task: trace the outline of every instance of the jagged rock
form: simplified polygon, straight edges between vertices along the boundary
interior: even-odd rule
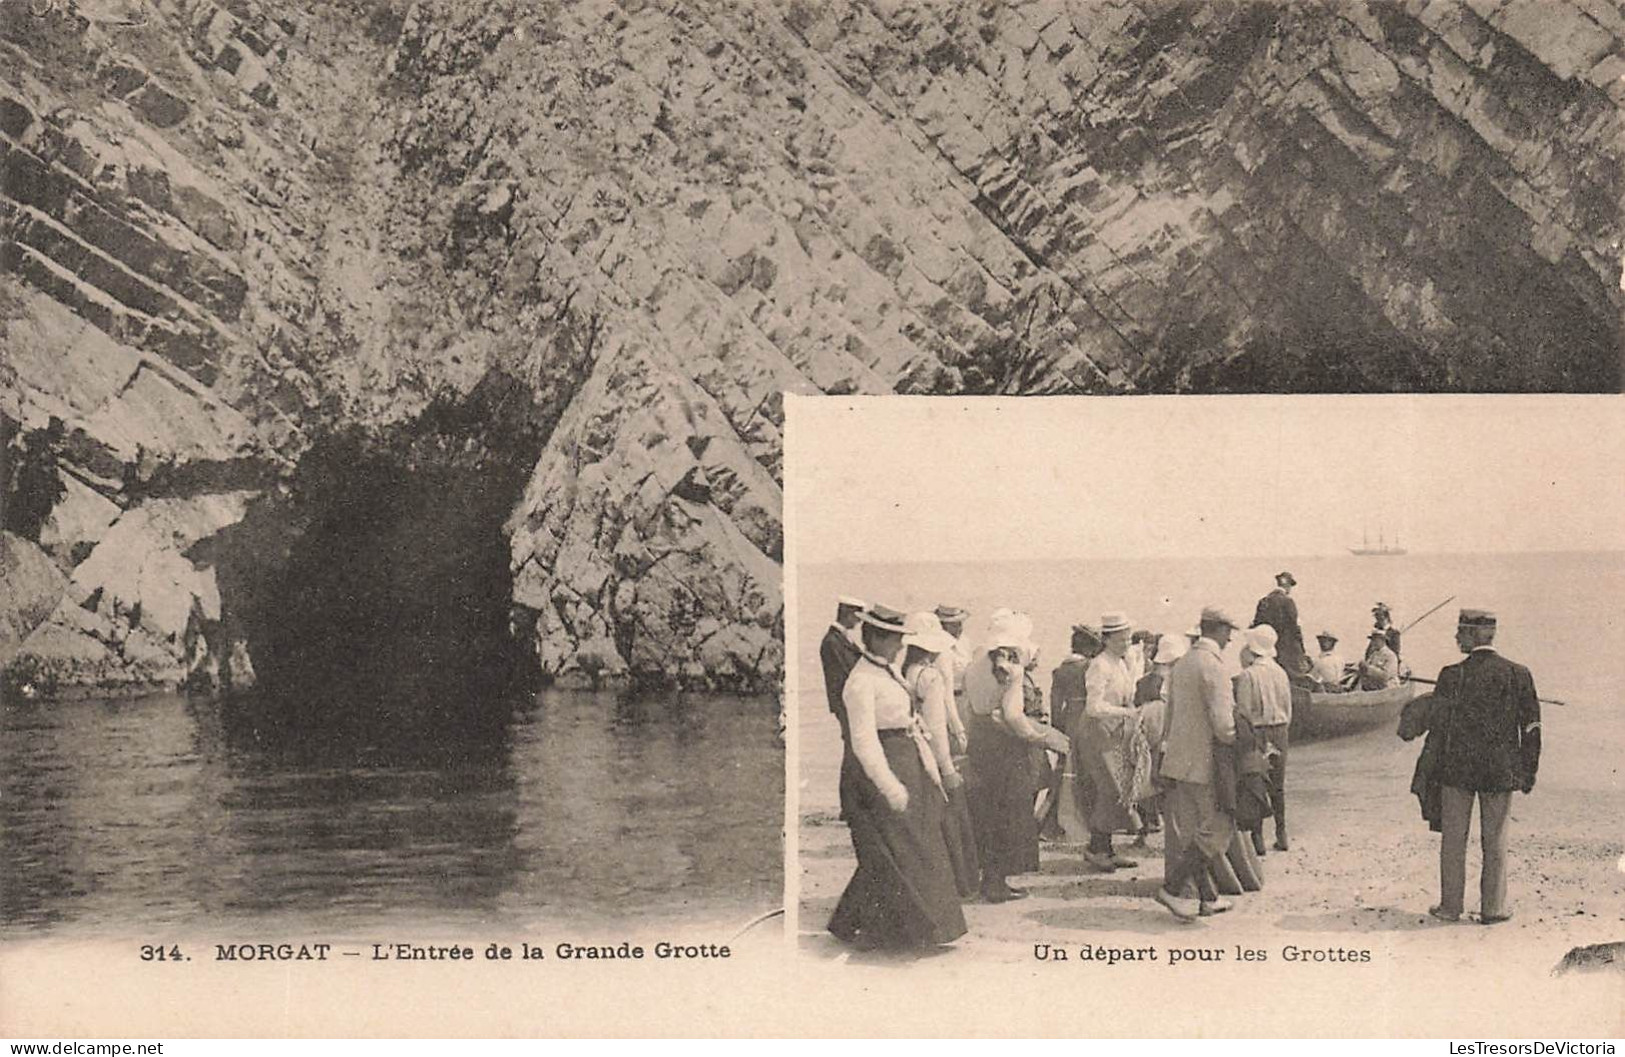
[[[180,661],[144,629],[131,627],[63,600],[47,621],[30,635],[12,662],[9,670],[26,672],[32,685],[55,692],[110,692],[178,687],[187,675]]]
[[[10,532],[0,532],[0,668],[9,665],[24,641],[49,617],[61,598],[66,584],[66,578],[39,546]]]
[[[118,505],[72,476],[62,475],[65,495],[56,504],[41,530],[39,544],[62,569],[70,571],[84,559],[122,512]]]
[[[778,565],[694,484],[704,474],[687,439],[695,433],[714,437],[702,450],[707,460],[720,461],[723,449],[740,449],[741,440],[717,432],[726,418],[715,402],[652,349],[631,343],[606,354],[559,423],[511,524],[516,602],[537,612],[538,653],[545,673],[568,678],[580,668],[581,650],[590,642],[592,663],[602,672],[647,676],[699,672],[716,685],[755,687],[772,683],[783,660],[777,633],[782,611]],[[777,509],[777,485],[758,468],[749,477],[756,502]]]
[[[225,493],[174,500],[150,500],[120,517],[73,572],[49,620],[25,640],[16,656],[37,670],[49,672],[58,684],[112,687],[147,684],[179,686],[208,658],[205,631],[221,620],[221,604],[213,568],[198,566],[185,555],[189,548],[243,518],[249,493]]]

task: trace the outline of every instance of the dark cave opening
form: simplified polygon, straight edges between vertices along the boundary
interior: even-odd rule
[[[238,710],[252,736],[261,739],[290,724],[304,738],[357,736],[373,741],[384,730],[403,745],[454,731],[463,736],[501,728],[510,714],[514,690],[530,684],[531,648],[510,627],[511,561],[504,527],[545,440],[546,424],[522,385],[494,374],[466,397],[438,397],[414,420],[382,429],[346,426],[316,436],[280,488],[259,502],[244,521],[215,540],[226,632],[247,644],[257,682]]]

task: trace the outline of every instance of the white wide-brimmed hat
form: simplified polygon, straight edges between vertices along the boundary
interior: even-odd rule
[[[942,628],[940,621],[933,613],[921,611],[908,614],[905,620],[905,646],[913,646],[930,653],[937,654],[953,649],[956,640]]]
[[[1109,635],[1115,632],[1127,630],[1133,626],[1126,614],[1120,611],[1110,611],[1102,614],[1100,631],[1102,635]]]
[[[1276,657],[1278,634],[1274,628],[1268,625],[1261,625],[1247,630],[1245,634],[1245,640],[1246,648],[1256,656],[1270,658]]]
[[[1031,641],[1032,619],[1024,614],[1005,609],[995,611],[985,649],[1011,648],[1018,650],[1026,658],[1036,652],[1036,645]]]
[[[1153,663],[1162,664],[1175,662],[1185,655],[1189,649],[1189,645],[1184,636],[1164,635],[1158,641]]]

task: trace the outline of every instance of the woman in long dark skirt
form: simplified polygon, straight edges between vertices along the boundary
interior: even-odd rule
[[[842,767],[841,795],[858,864],[828,924],[830,931],[844,941],[861,947],[914,948],[950,943],[967,931],[942,830],[946,800],[936,762],[929,749],[909,689],[892,665],[902,648],[904,628],[902,614],[876,605],[862,615],[864,652],[842,691],[852,749]]]
[[[973,827],[962,776],[956,767],[950,742],[948,713],[954,707],[951,686],[936,663],[937,655],[952,648],[955,640],[944,631],[934,614],[920,611],[907,617],[903,676],[913,695],[916,710],[922,718],[947,799],[943,814],[943,835],[958,892],[962,899],[972,898],[978,893],[980,872]]]
[[[1066,737],[1046,724],[1025,714],[1024,673],[1027,660],[1036,652],[1030,641],[1030,623],[1016,613],[996,617],[989,648],[973,661],[966,674],[966,699],[970,716],[970,758],[967,785],[981,867],[981,896],[988,902],[999,903],[1025,896],[1026,892],[1008,886],[1007,877],[1038,870],[1038,826],[1033,813],[1038,783],[1035,753],[1046,746],[1059,752],[1069,748]]]

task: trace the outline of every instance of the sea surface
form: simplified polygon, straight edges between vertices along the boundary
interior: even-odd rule
[[[1271,589],[1275,572],[1289,570],[1299,583],[1293,592],[1309,649],[1321,629],[1332,629],[1347,661],[1362,656],[1373,602],[1387,601],[1402,628],[1444,599],[1455,598],[1404,634],[1401,659],[1420,677],[1435,678],[1440,667],[1460,659],[1453,640],[1457,609],[1465,606],[1495,609],[1500,625],[1496,644],[1503,654],[1530,667],[1540,696],[1567,702],[1544,707],[1544,773],[1562,771],[1572,787],[1606,797],[1597,806],[1607,829],[1621,831],[1625,800],[1619,769],[1625,756],[1625,614],[1625,552],[1439,555],[1097,560],[869,565],[803,565],[797,569],[794,661],[797,666],[803,812],[832,804],[840,738],[826,707],[816,649],[841,593],[906,610],[956,603],[974,612],[967,632],[974,642],[987,627],[987,613],[1003,605],[1032,615],[1041,656],[1039,684],[1047,692],[1050,672],[1066,655],[1073,622],[1097,623],[1105,610],[1125,610],[1137,626],[1172,633],[1192,627],[1203,605],[1223,605],[1244,623],[1251,623],[1257,600]],[[1387,728],[1328,743],[1326,753],[1363,753],[1376,738],[1386,751],[1402,746]]]
[[[777,706],[770,698],[705,695],[636,698],[612,693],[548,691],[506,708],[479,734],[451,724],[410,729],[385,714],[363,723],[269,725],[241,703],[172,695],[93,701],[34,703],[5,708],[0,736],[0,935],[53,935],[287,935],[289,930],[354,930],[387,923],[412,928],[412,936],[476,924],[657,926],[663,922],[744,922],[782,903],[783,753],[777,739]]]

